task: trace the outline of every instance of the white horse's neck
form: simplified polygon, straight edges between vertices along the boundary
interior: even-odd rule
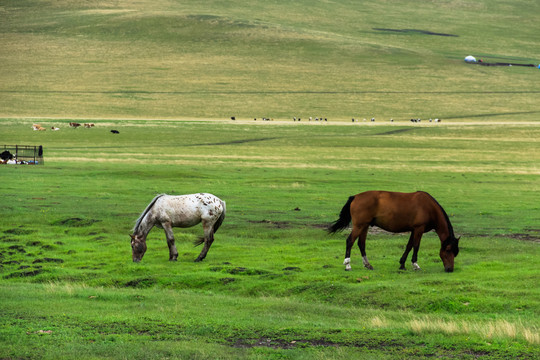
[[[150,231],[154,226],[154,225],[153,221],[150,221],[151,217],[151,211],[149,211],[144,217],[139,224],[139,225],[136,230],[134,235],[142,236],[145,240]]]

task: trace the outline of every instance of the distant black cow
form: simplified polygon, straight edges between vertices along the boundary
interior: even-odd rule
[[[117,130],[111,130],[110,132],[114,134],[119,134],[119,131]]]

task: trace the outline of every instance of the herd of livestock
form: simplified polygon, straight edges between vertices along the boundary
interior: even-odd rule
[[[95,124],[93,123],[86,123],[82,124],[74,122],[70,122],[69,125],[72,128],[76,128],[82,126],[85,128],[91,128],[95,126]],[[34,131],[44,131],[47,129],[45,128],[39,124],[34,124],[33,123],[32,128]],[[58,127],[52,126],[51,129],[53,131],[57,131],[61,129]]]

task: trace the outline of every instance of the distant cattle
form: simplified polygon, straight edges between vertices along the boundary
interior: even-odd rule
[[[52,126],[51,129],[51,130],[56,131],[60,130],[60,128]]]
[[[46,129],[40,125],[38,124],[33,124],[32,127],[33,130],[36,131],[45,131]]]
[[[90,128],[95,126],[95,124],[93,123],[85,123],[84,126],[86,128]]]
[[[119,134],[119,131],[117,130],[110,130],[111,133],[115,134]]]
[[[81,125],[80,123],[72,122],[70,122],[69,125],[70,127],[75,128],[80,127]]]

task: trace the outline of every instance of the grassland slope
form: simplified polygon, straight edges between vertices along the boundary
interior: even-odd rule
[[[0,104],[3,116],[34,116],[140,118],[261,118],[324,117],[343,120],[353,117],[387,119],[430,118],[528,120],[538,120],[539,72],[535,68],[507,67],[489,68],[464,64],[463,57],[471,54],[489,61],[539,63],[540,57],[535,41],[538,31],[535,15],[540,11],[538,3],[527,1],[460,1],[424,2],[412,1],[352,2],[343,0],[328,2],[297,1],[293,2],[189,1],[61,1],[9,0],[2,3],[1,37]]]

